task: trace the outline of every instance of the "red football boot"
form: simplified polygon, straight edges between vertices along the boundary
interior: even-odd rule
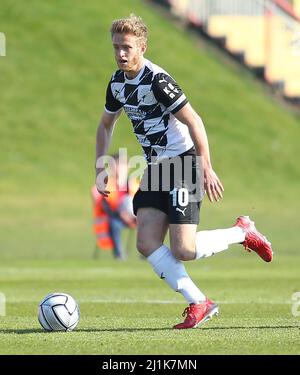
[[[216,304],[208,299],[207,300],[198,304],[190,304],[183,312],[182,316],[186,316],[184,322],[177,324],[172,328],[179,329],[184,329],[195,328],[207,321],[211,319],[214,315],[218,315],[219,312],[217,304]]]
[[[266,239],[266,237],[259,233],[255,227],[254,222],[250,220],[249,216],[241,216],[238,217],[234,226],[238,226],[238,227],[242,228],[246,235],[245,237],[245,241],[242,243],[246,250],[250,251],[252,250],[256,252],[263,260],[267,262],[271,262],[273,257],[273,252],[271,247],[271,243]]]

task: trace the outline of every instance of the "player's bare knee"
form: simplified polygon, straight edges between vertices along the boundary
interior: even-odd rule
[[[139,252],[141,254],[146,257],[148,257],[154,251],[159,248],[162,244],[156,243],[155,243],[152,241],[138,238],[137,241],[137,249]]]
[[[195,259],[195,249],[187,247],[188,246],[175,246],[172,248],[172,252],[176,259],[183,261],[189,261]]]
[[[143,256],[146,251],[146,249],[145,242],[139,239],[137,239],[136,247],[137,247],[138,252],[142,254]]]

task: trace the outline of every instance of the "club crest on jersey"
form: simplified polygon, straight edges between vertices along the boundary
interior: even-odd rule
[[[156,100],[155,99],[154,95],[152,91],[150,91],[148,87],[140,87],[138,90],[138,99],[141,104],[150,105],[154,104]]]

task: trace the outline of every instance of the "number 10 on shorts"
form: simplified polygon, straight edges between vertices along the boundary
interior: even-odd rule
[[[189,201],[189,194],[188,189],[184,188],[178,188],[180,189],[174,188],[171,192],[170,190],[170,195],[172,195],[173,201],[173,206],[175,207],[179,205],[184,207],[188,205]]]

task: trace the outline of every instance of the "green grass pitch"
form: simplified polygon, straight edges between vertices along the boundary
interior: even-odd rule
[[[134,255],[126,262],[115,262],[106,253],[97,260],[83,261],[30,261],[16,262],[13,266],[8,264],[1,265],[1,287],[7,298],[6,317],[0,317],[0,345],[2,354],[171,354],[298,354],[300,349],[299,342],[299,317],[293,317],[291,311],[291,296],[298,286],[299,269],[291,257],[282,257],[272,264],[266,264],[254,254],[248,254],[239,246],[235,246],[232,251],[201,262],[186,264],[192,277],[208,295],[219,303],[220,315],[209,321],[200,328],[182,331],[173,330],[172,326],[182,319],[181,314],[186,305],[181,296],[169,290],[162,280],[154,276],[148,264]],[[72,294],[79,302],[81,313],[80,322],[75,331],[51,333],[43,331],[37,319],[37,303],[50,291],[63,291]]]

